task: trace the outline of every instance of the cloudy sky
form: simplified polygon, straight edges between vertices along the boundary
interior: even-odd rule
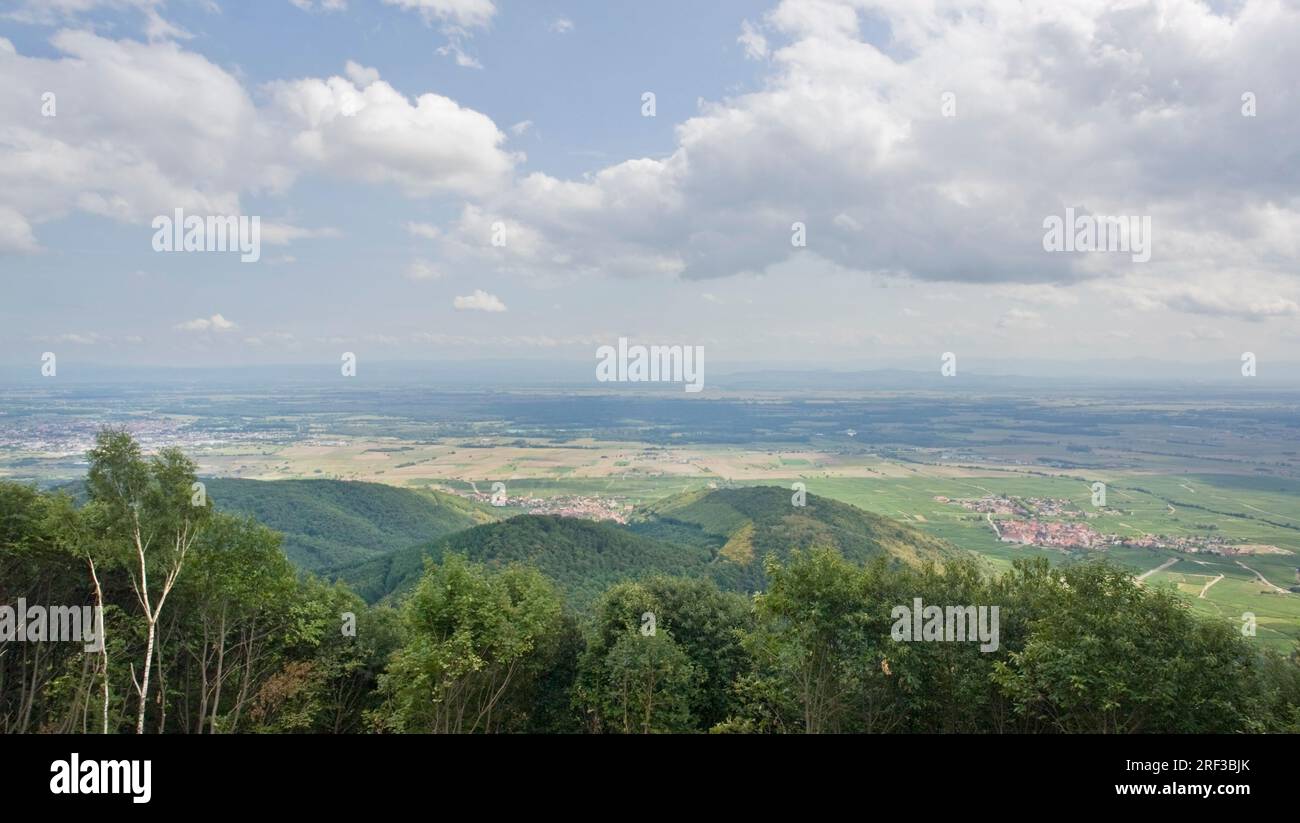
[[[529,357],[583,360],[614,339],[704,345],[713,361],[801,361],[831,365],[914,363],[950,351],[989,358],[1232,360],[1251,350],[1264,362],[1300,357],[1300,0],[732,0],[726,3],[519,0],[0,0],[0,364],[38,364],[41,353],[107,364],[229,365],[337,360],[343,350],[374,360]],[[261,260],[243,264],[236,253],[154,252],[152,220],[179,208],[196,215],[258,215],[262,224]],[[1151,260],[1120,253],[1045,252],[1044,219],[1066,212],[1151,218]],[[807,245],[791,243],[800,222]]]

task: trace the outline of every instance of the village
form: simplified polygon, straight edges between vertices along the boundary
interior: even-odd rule
[[[938,502],[956,504],[969,511],[985,514],[991,528],[1001,542],[1065,550],[1100,550],[1110,546],[1170,550],[1184,553],[1229,556],[1282,553],[1287,551],[1276,547],[1258,544],[1236,544],[1223,537],[1214,535],[1176,536],[1149,534],[1136,537],[1102,533],[1086,523],[1077,521],[1116,513],[1105,509],[1094,512],[1083,512],[1068,499],[1054,498],[1024,498],[1002,495],[989,495],[984,497],[967,499],[933,498]],[[1042,520],[1041,517],[1067,518],[1062,520]],[[994,520],[993,515],[999,515],[1010,519]]]
[[[588,495],[564,495],[545,498],[532,496],[507,496],[499,489],[492,493],[476,491],[461,495],[500,508],[520,509],[531,515],[547,515],[578,518],[600,521],[610,521],[625,525],[633,506],[615,499]]]

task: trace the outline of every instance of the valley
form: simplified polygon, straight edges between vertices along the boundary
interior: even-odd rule
[[[15,395],[0,422],[0,477],[53,484],[84,474],[84,446],[100,422],[123,426],[149,445],[180,443],[194,456],[218,504],[249,514],[286,533],[286,552],[300,568],[331,575],[350,568],[367,598],[388,594],[377,565],[467,528],[527,513],[604,521],[634,532],[661,500],[711,490],[804,485],[809,494],[890,519],[979,556],[991,570],[1006,570],[1017,557],[1043,557],[1056,564],[1102,555],[1133,570],[1147,584],[1172,586],[1198,611],[1237,621],[1247,612],[1257,615],[1259,642],[1285,649],[1300,635],[1300,496],[1296,394],[1278,393],[1241,398],[1228,391],[1206,389],[1193,399],[1185,392],[1061,388],[1035,396],[1006,390],[949,395],[911,390],[865,392],[723,391],[690,400],[656,393],[581,393],[569,391],[446,391],[394,384],[358,395],[308,383],[292,392],[236,386],[202,396],[170,389],[122,391],[111,386]],[[1105,483],[1107,506],[1093,506],[1093,483]],[[1031,509],[1001,509],[998,499]]]

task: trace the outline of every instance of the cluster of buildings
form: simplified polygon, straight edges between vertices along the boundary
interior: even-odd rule
[[[465,495],[486,504],[504,508],[522,509],[531,515],[547,515],[609,521],[625,525],[633,506],[613,499],[587,495],[558,496],[546,498],[530,496],[509,497],[498,494],[495,498],[490,493],[476,492]]]
[[[1285,550],[1274,546],[1258,544],[1231,544],[1223,537],[1144,535],[1138,538],[1128,537],[1121,538],[1117,537],[1112,540],[1114,544],[1128,547],[1168,549],[1186,553],[1228,556],[1246,556],[1258,554],[1290,553]]]
[[[178,447],[188,454],[196,454],[203,450],[239,444],[278,443],[286,439],[283,432],[267,430],[242,430],[227,428],[199,427],[184,419],[167,416],[156,416],[106,419],[68,416],[45,419],[32,417],[16,418],[11,422],[0,419],[0,455],[7,452],[39,456],[43,459],[80,459],[93,445],[97,433],[107,425],[124,428],[136,439],[146,453],[165,447]]]
[[[1231,544],[1225,538],[1216,536],[1184,536],[1146,535],[1135,537],[1101,534],[1084,523],[1071,521],[1009,520],[994,521],[990,518],[990,524],[1002,542],[1030,545],[1052,548],[1093,550],[1113,546],[1137,548],[1171,550],[1184,553],[1229,556],[1244,556],[1256,554],[1285,553],[1285,550],[1273,546]]]
[[[998,522],[989,521],[1002,542],[1008,542],[1062,549],[1096,549],[1105,547],[1110,540],[1087,525],[1079,522],[1026,520],[1007,520]]]
[[[989,495],[979,498],[953,500],[942,496],[934,498],[936,502],[947,503],[952,502],[969,511],[991,514],[1027,517],[1035,516],[1058,517],[1081,517],[1085,515],[1069,499],[1032,497],[1026,498],[1001,495]]]

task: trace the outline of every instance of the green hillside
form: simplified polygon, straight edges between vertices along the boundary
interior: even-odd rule
[[[957,551],[946,543],[901,524],[836,501],[809,495],[806,507],[792,507],[789,492],[781,488],[757,487],[736,489],[704,490],[670,497],[645,509],[636,522],[628,526],[546,516],[520,516],[450,535],[421,546],[415,546],[339,568],[335,574],[370,602],[410,586],[422,573],[425,556],[439,559],[448,552],[466,554],[472,561],[501,564],[517,561],[531,563],[561,586],[572,601],[582,604],[613,583],[659,573],[711,579],[724,589],[748,593],[766,587],[761,560],[770,552],[785,560],[791,549],[832,548],[856,564],[882,555],[912,566],[926,559],[941,561]]]
[[[709,575],[710,552],[695,546],[675,546],[637,535],[615,525],[574,518],[523,514],[502,522],[480,526],[444,537],[427,545],[409,548],[340,569],[336,575],[364,598],[372,602],[388,594],[410,588],[421,576],[426,556],[439,561],[446,553],[464,554],[472,561],[496,565],[520,562],[530,563],[559,584],[573,603],[586,604],[612,583],[659,573],[699,578]]]
[[[723,587],[753,591],[766,587],[761,562],[770,553],[785,561],[793,549],[831,548],[857,564],[882,555],[913,567],[928,559],[940,563],[959,551],[945,542],[900,523],[841,502],[809,494],[803,507],[793,505],[791,490],[777,487],[747,487],[693,491],[669,497],[641,510],[631,529],[634,533],[664,541],[707,549],[718,560],[712,574]]]
[[[496,511],[491,507],[445,493],[362,482],[319,479],[265,481],[223,478],[205,479],[208,495],[217,509],[251,515],[260,522],[284,534],[284,550],[289,559],[299,568],[316,573],[387,554],[497,519]]]

